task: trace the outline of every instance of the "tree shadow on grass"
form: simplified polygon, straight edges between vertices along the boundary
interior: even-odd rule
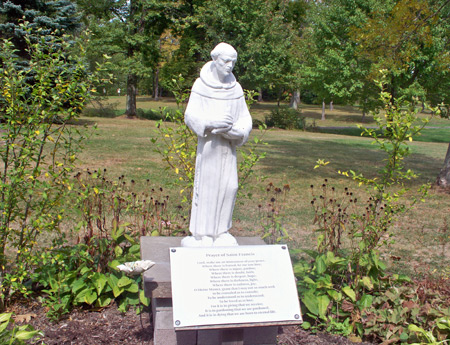
[[[267,158],[261,163],[263,174],[274,175],[282,175],[294,179],[328,178],[332,174],[339,178],[335,172],[339,170],[344,171],[352,170],[362,174],[368,178],[376,176],[376,172],[383,166],[386,156],[383,152],[376,150],[369,140],[342,139],[338,138],[333,140],[323,139],[317,140],[306,138],[290,139],[288,140],[267,140],[269,145],[265,148],[267,152]],[[420,184],[425,180],[433,180],[442,166],[442,161],[423,154],[413,153],[406,160],[406,167],[420,174]],[[331,163],[324,168],[314,169],[318,158]]]
[[[354,115],[348,114],[349,115],[341,114],[326,114],[326,120],[332,120],[338,122],[350,123],[354,124],[356,122],[364,125],[369,124],[375,123],[373,116],[367,115],[362,123],[362,115],[359,111],[355,111],[349,110],[344,113],[354,113]],[[321,112],[314,111],[310,110],[304,110],[301,114],[305,117],[309,119],[317,120],[317,121],[321,120]]]
[[[96,123],[96,121],[90,120],[83,118],[84,119],[77,118],[76,119],[72,119],[69,121],[68,122],[69,125],[74,126],[86,126],[90,127],[95,125]]]

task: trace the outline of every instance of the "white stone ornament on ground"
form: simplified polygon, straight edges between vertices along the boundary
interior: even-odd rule
[[[117,266],[118,269],[123,272],[130,275],[137,275],[142,273],[146,271],[152,267],[156,263],[150,260],[139,260],[141,261],[127,262],[125,263]]]
[[[212,61],[205,64],[193,86],[185,114],[185,121],[188,126],[198,137],[198,141],[192,207],[191,211],[190,228],[191,236],[182,240],[183,247],[237,246],[237,241],[228,233],[232,225],[232,217],[238,186],[236,147],[245,144],[252,128],[252,120],[246,104],[242,88],[232,73],[233,68],[237,59],[237,53],[233,47],[225,43],[219,43],[211,53]]]

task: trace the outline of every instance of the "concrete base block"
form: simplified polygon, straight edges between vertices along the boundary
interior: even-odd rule
[[[169,253],[169,247],[179,247],[181,238],[172,237],[141,237],[141,256],[143,260],[151,260],[157,263],[154,268],[144,273],[144,283],[146,296],[151,297],[153,318],[154,340],[154,345],[275,345],[278,330],[278,326],[251,327],[235,328],[174,331],[173,322],[173,309],[172,304]],[[236,239],[240,245],[264,245],[264,243],[260,238],[246,237]]]
[[[197,332],[195,331],[177,331],[175,332],[177,341],[177,345],[197,345]]]
[[[278,331],[279,326],[268,326],[266,327],[250,327],[244,329],[244,344],[261,345],[269,345],[276,344]]]
[[[154,344],[169,345],[178,345],[176,335],[173,329],[171,330],[159,329],[155,329],[154,332]]]

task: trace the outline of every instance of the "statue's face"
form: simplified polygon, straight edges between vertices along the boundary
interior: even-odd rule
[[[236,58],[237,57],[228,55],[222,54],[218,56],[214,62],[217,69],[217,72],[219,76],[219,78],[225,78],[231,74],[233,69],[236,62]]]

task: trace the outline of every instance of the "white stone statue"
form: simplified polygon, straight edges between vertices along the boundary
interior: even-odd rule
[[[212,61],[205,64],[193,86],[185,114],[185,122],[194,133],[198,136],[198,140],[193,197],[190,224],[190,231],[193,235],[182,239],[182,246],[187,247],[232,246],[237,245],[235,238],[228,232],[232,225],[232,216],[238,185],[236,147],[244,144],[247,140],[252,127],[252,120],[246,104],[242,88],[233,75],[232,71],[237,59],[237,52],[230,44],[220,43],[211,52]]]

